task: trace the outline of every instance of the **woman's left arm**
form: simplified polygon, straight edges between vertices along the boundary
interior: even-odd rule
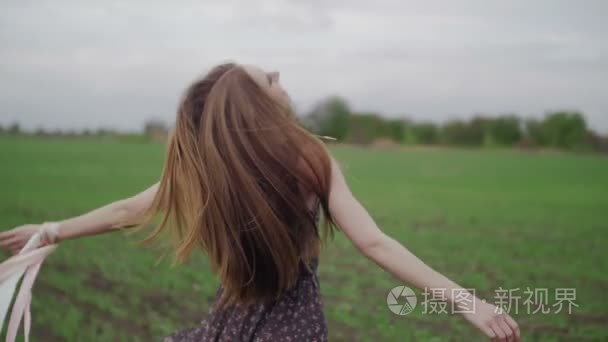
[[[433,269],[396,240],[383,233],[361,203],[353,196],[337,163],[332,158],[332,178],[329,202],[329,207],[332,217],[346,235],[361,252],[365,256],[396,277],[406,283],[426,292],[430,295],[429,299],[443,300],[447,301],[472,324],[494,341],[521,341],[520,329],[512,317],[495,306],[477,297],[471,292]]]
[[[67,219],[62,221],[58,221],[57,236],[58,241],[100,234],[117,230],[122,228],[122,223],[129,221],[144,210],[148,208],[155,196],[158,189],[158,182],[145,190],[131,197],[116,201],[98,208],[79,216]],[[40,229],[41,224],[26,224],[0,233],[0,248],[8,250],[14,253],[18,252],[30,238],[34,234]]]

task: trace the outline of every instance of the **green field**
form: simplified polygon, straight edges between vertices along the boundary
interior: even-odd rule
[[[519,314],[512,314],[520,323],[525,340],[561,341],[604,340],[608,339],[608,176],[608,159],[600,156],[551,153],[535,154],[503,150],[375,150],[336,146],[333,151],[342,164],[354,192],[382,228],[439,271],[466,287],[475,288],[478,295],[494,302],[494,289],[549,289],[549,304],[555,303],[555,288],[576,288],[576,305],[572,313],[528,314],[520,301]],[[188,264],[170,269],[168,261],[155,265],[160,253],[134,244],[136,236],[115,233],[81,240],[63,242],[45,263],[34,288],[32,341],[140,341],[157,340],[176,329],[195,325],[204,318],[217,285],[201,254],[196,254]],[[71,217],[142,190],[159,178],[165,148],[159,144],[89,140],[72,140],[0,137],[0,230],[16,225]],[[331,340],[394,341],[408,340],[453,341],[484,340],[461,317],[444,314],[423,314],[419,305],[410,315],[398,316],[386,309],[387,291],[401,283],[360,255],[340,232],[322,253],[319,273]]]

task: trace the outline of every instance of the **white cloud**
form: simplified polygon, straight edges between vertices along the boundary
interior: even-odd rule
[[[583,110],[595,129],[608,133],[608,101],[604,95],[608,78],[607,3],[602,1],[514,1],[504,2],[470,1],[465,2],[384,0],[371,2],[362,0],[308,1],[193,1],[165,2],[144,0],[104,2],[68,1],[11,1],[0,4],[0,124],[18,120],[28,127],[63,127],[110,126],[126,130],[139,129],[148,117],[161,117],[172,121],[179,95],[190,81],[218,62],[233,59],[281,71],[283,81],[300,109],[329,94],[343,94],[356,109],[377,111],[392,115],[408,113],[416,118],[439,120],[454,116],[464,117],[479,112],[493,113],[516,112],[525,115],[540,115],[546,110],[566,108]]]

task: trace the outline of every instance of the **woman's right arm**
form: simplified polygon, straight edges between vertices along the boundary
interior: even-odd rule
[[[123,222],[129,221],[137,215],[149,207],[156,194],[158,187],[158,182],[145,190],[131,197],[119,200],[93,210],[82,215],[61,221],[57,221],[58,225],[57,232],[57,240],[59,241],[100,234],[114,231],[121,228]],[[18,252],[22,248],[32,235],[38,231],[41,225],[37,224],[28,224],[0,233],[0,248],[6,249],[14,253]]]
[[[496,313],[496,307],[477,298],[468,291],[430,267],[397,241],[382,232],[366,210],[352,194],[337,163],[332,158],[332,176],[329,200],[329,208],[333,219],[360,252],[384,269],[402,281],[422,290],[429,289],[441,289],[445,300],[458,304],[452,294],[466,295],[468,300],[474,301],[474,313],[463,314],[468,321],[494,340],[503,341],[519,341],[519,329],[515,321],[506,313]]]

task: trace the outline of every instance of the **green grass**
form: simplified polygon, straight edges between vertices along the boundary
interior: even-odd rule
[[[478,295],[493,302],[495,289],[549,288],[549,304],[555,303],[554,288],[577,288],[574,313],[528,314],[521,302],[517,319],[527,340],[559,341],[564,340],[608,340],[608,257],[608,159],[599,156],[562,154],[531,154],[502,150],[374,150],[337,146],[333,151],[342,164],[354,192],[383,229],[436,269],[465,287],[475,288]],[[196,254],[187,265],[171,269],[168,262],[155,265],[160,253],[134,244],[135,237],[117,233],[63,243],[45,263],[33,291],[33,341],[72,341],[157,340],[179,328],[197,325],[205,316],[217,285],[201,254]],[[85,140],[68,140],[0,137],[0,228],[7,229],[16,225],[71,217],[142,190],[159,178],[165,148],[158,144]],[[402,284],[359,254],[342,234],[338,234],[322,254],[319,273],[331,340],[393,341],[485,340],[459,316],[423,314],[419,305],[410,315],[396,316],[385,307],[389,289]]]

